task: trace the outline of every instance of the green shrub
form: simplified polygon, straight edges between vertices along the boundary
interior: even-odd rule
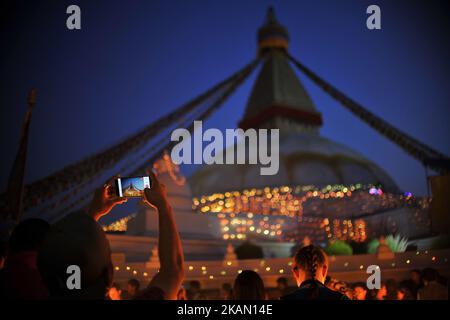
[[[388,235],[385,239],[386,243],[391,250],[392,251],[397,253],[398,252],[405,252],[407,248],[408,244],[408,240],[409,239],[401,237],[398,233],[397,235]]]
[[[367,245],[367,253],[370,254],[375,254],[379,246],[379,240],[377,239],[373,239],[369,241]]]
[[[330,255],[336,255],[334,256],[343,255],[351,255],[353,254],[353,250],[351,246],[344,241],[340,240],[336,240],[331,242],[330,242],[326,248],[324,249],[327,254]]]
[[[385,237],[385,242],[392,252],[398,253],[399,252],[405,252],[408,245],[408,239],[402,237],[398,234],[394,236],[392,234]],[[378,239],[373,239],[368,242],[367,247],[367,253],[371,254],[375,254],[376,253],[380,243]]]

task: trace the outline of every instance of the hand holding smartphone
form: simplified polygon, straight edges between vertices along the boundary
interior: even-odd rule
[[[144,188],[151,188],[151,180],[149,176],[142,176],[140,177],[128,177],[118,178],[115,180],[116,192],[117,196],[121,197],[132,198],[137,198],[144,197]]]

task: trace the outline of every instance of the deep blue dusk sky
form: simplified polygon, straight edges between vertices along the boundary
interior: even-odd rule
[[[450,156],[450,73],[448,59],[450,55],[448,14],[450,10],[446,1],[318,1],[203,1],[198,0],[170,1],[73,1],[5,1],[1,6],[0,98],[1,114],[1,144],[0,190],[4,190],[17,147],[29,88],[36,85],[38,92],[38,101],[32,118],[27,177],[28,182],[41,177],[114,143],[204,91],[248,63],[256,55],[256,31],[264,20],[267,7],[273,4],[279,21],[287,27],[291,35],[290,52],[318,74],[395,126]],[[404,190],[426,195],[425,173],[422,166],[397,147],[361,122],[318,89],[304,75],[299,75],[324,119],[323,135],[352,147],[383,167]],[[207,123],[207,127],[234,128],[241,118],[256,72]],[[365,26],[367,5],[376,3],[382,8],[382,31],[369,31]],[[66,27],[66,6],[77,3],[82,9],[82,31],[69,31]]]

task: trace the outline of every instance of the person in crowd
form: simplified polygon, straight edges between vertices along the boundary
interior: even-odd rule
[[[414,299],[417,299],[417,294],[419,289],[423,287],[423,283],[421,275],[421,271],[417,269],[414,269],[410,271],[410,278],[406,283]]]
[[[356,282],[358,283],[353,284],[353,300],[366,300],[367,292],[367,288],[365,283],[361,282]]]
[[[275,292],[273,296],[277,298],[277,299],[290,293],[290,291],[288,287],[288,281],[286,277],[281,277],[277,278],[277,286]]]
[[[266,294],[264,285],[263,281],[257,272],[250,270],[244,270],[237,276],[234,282],[233,291],[233,300],[266,300]]]
[[[337,291],[345,295],[350,299],[354,298],[353,297],[353,291],[351,287],[346,283],[342,281],[335,280],[335,281],[331,287],[328,287],[332,290]]]
[[[385,283],[381,283],[380,287],[381,288],[376,291],[375,300],[385,300],[387,295],[387,288]]]
[[[113,279],[113,269],[109,244],[105,234],[97,221],[103,216],[109,213],[116,205],[124,203],[128,199],[118,197],[114,191],[114,180],[112,179],[95,193],[88,211],[70,214],[52,226],[39,252],[38,259],[39,269],[52,298],[63,299],[104,299]],[[148,287],[137,295],[134,299],[176,299],[178,290],[183,280],[184,274],[184,261],[181,243],[170,204],[168,203],[164,184],[160,183],[153,172],[149,171],[152,181],[152,187],[144,190],[144,203],[157,209],[159,222],[159,248],[160,270],[151,280]],[[66,270],[69,265],[78,265],[81,270],[81,290],[69,290],[66,285],[67,274]]]
[[[120,287],[117,283],[113,283],[110,287],[108,291],[108,298],[111,300],[122,300],[122,291]]]
[[[397,282],[393,279],[388,279],[386,282],[386,295],[384,299],[387,300],[397,300],[398,294],[398,287]]]
[[[201,285],[199,281],[195,280],[194,280],[189,283],[189,300],[207,300],[207,296],[203,293],[201,289]]]
[[[37,259],[38,251],[42,244],[46,235],[50,229],[50,225],[42,219],[33,218],[24,220],[17,225],[13,230],[9,239],[8,252],[5,263],[5,267],[0,271],[0,297],[5,297],[9,299],[48,299],[48,291],[44,283],[37,266]]]
[[[340,292],[334,291],[324,286],[324,282],[328,272],[328,258],[324,251],[313,245],[308,245],[298,250],[294,257],[293,266],[293,271],[294,277],[299,288],[292,293],[282,297],[283,300],[348,300],[348,297]]]
[[[438,272],[434,269],[430,268],[427,268],[422,271],[422,276],[424,287],[418,290],[418,300],[448,300],[448,289],[437,281],[439,276]]]
[[[127,299],[133,299],[136,297],[139,292],[140,288],[140,283],[137,279],[131,278],[133,279],[129,279],[127,283],[127,293],[126,295]]]
[[[398,287],[397,294],[397,300],[415,300],[415,299],[411,292],[407,281],[401,281]]]
[[[187,297],[187,292],[184,286],[181,286],[179,290],[178,289],[177,300],[188,300]]]
[[[221,287],[221,299],[224,300],[232,300],[233,294],[232,286],[228,283],[223,283]]]

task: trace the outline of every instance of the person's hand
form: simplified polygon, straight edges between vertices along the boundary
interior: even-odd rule
[[[160,183],[155,174],[152,170],[147,170],[148,175],[150,176],[151,182],[151,187],[144,189],[144,202],[149,205],[157,209],[166,208],[168,204],[166,192],[166,188],[164,184]]]
[[[115,194],[113,186],[114,181],[115,177],[112,178],[100,188],[96,190],[88,212],[88,214],[98,221],[101,217],[107,214],[112,210],[114,206],[127,202],[128,199],[124,197],[119,197]]]

